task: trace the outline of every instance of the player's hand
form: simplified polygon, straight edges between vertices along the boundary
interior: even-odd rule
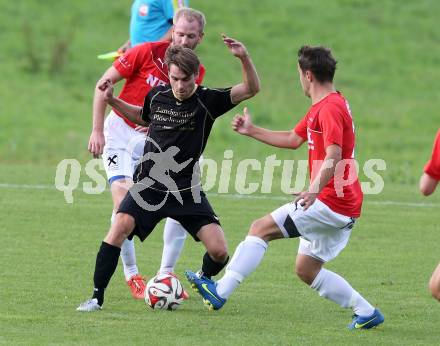
[[[139,125],[135,127],[135,131],[143,133],[147,133],[149,129],[149,127],[141,126],[139,126]]]
[[[319,194],[306,191],[304,191],[297,194],[292,194],[297,197],[295,198],[294,203],[302,206],[304,211],[308,209],[315,201],[317,197],[317,195]]]
[[[103,152],[103,149],[105,144],[105,140],[104,135],[102,131],[92,131],[89,141],[88,147],[88,151],[92,153],[94,158],[98,158]]]
[[[123,45],[119,48],[118,48],[117,52],[121,54],[122,56],[128,49],[129,47],[130,49],[130,45],[127,43]]]
[[[98,88],[103,94],[104,101],[108,102],[107,103],[112,100],[113,96],[113,92],[114,88],[113,84],[110,79],[107,79],[99,81],[97,86]]]
[[[240,42],[223,34],[222,33],[222,37],[223,41],[233,55],[239,58],[243,58],[248,56],[248,52],[245,46]]]
[[[240,134],[250,136],[253,128],[254,126],[251,120],[251,117],[246,106],[243,111],[243,115],[237,114],[233,119],[231,123],[231,125],[234,131],[238,132]]]

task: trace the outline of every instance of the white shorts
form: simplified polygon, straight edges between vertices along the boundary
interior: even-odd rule
[[[133,128],[126,124],[124,120],[112,111],[111,111],[105,120],[104,129],[105,144],[102,157],[108,180],[110,184],[115,180],[127,177],[133,180],[133,174],[137,161],[142,157],[146,138],[145,134],[134,130]]]
[[[291,203],[286,204],[272,212],[271,215],[283,234],[287,238],[296,237],[300,236],[300,241],[298,253],[311,256],[323,262],[327,262],[335,258],[345,247],[348,241],[356,219],[339,214],[333,211],[324,203],[317,199],[305,212],[299,204]]]

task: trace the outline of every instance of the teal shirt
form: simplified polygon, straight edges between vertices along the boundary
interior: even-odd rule
[[[131,9],[130,34],[130,39],[132,47],[145,42],[154,42],[160,40],[170,28],[172,25],[172,20],[174,15],[174,11],[179,7],[183,6],[187,6],[187,1],[159,0],[135,0]]]

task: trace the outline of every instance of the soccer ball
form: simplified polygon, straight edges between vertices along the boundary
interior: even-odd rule
[[[148,306],[155,310],[174,310],[178,308],[183,301],[183,288],[180,282],[176,277],[169,274],[159,274],[149,280],[146,286],[145,291],[145,301]]]

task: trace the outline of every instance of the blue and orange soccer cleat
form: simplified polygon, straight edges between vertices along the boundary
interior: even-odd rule
[[[372,315],[366,317],[362,317],[355,314],[351,323],[348,327],[348,328],[352,330],[357,329],[370,329],[375,327],[383,323],[384,321],[384,317],[382,313],[381,313],[379,309],[375,309]]]
[[[216,286],[215,282],[202,275],[202,277],[191,271],[185,271],[185,275],[190,283],[193,289],[202,296],[204,304],[208,307],[209,310],[218,310],[226,303],[226,299],[219,296],[216,290]]]

